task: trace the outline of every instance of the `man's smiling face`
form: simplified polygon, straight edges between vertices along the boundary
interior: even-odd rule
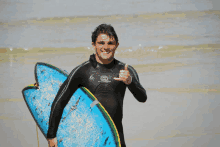
[[[102,33],[100,34],[99,34],[97,38],[95,43],[92,43],[92,44],[96,51],[96,56],[101,60],[105,60],[112,61],[114,59],[114,55],[115,51],[117,48],[119,44],[118,42],[117,44],[114,38],[115,37],[111,37],[106,34]]]

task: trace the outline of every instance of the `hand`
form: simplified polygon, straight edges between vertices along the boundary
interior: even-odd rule
[[[49,146],[50,147],[58,147],[57,144],[57,138],[52,138],[54,139],[47,139]]]
[[[120,78],[114,78],[115,80],[124,82],[127,86],[128,85],[131,83],[132,79],[132,77],[130,75],[128,68],[128,63],[127,65],[126,63],[125,68],[124,70],[120,70],[119,77]]]
[[[40,86],[36,83],[33,85],[36,87]]]

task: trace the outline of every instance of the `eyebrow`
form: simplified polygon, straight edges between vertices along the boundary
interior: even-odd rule
[[[108,44],[112,44],[116,41],[109,41]],[[104,43],[104,41],[100,41],[97,43]]]
[[[115,42],[113,41],[109,41],[108,44],[111,44],[109,43],[113,44]]]

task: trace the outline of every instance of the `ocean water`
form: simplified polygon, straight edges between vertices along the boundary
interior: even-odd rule
[[[154,46],[157,45],[187,45],[210,44],[218,44],[220,41],[219,37],[220,31],[220,7],[219,9],[220,2],[217,0],[196,0],[192,1],[176,0],[175,1],[171,0],[166,1],[158,0],[146,1],[142,0],[138,1],[131,0],[118,2],[119,1],[103,1],[99,0],[93,1],[74,1],[66,0],[62,1],[56,0],[57,1],[41,0],[37,1],[19,0],[1,0],[0,5],[1,12],[0,13],[0,48],[21,48],[44,47],[54,47],[58,48],[63,47],[80,47],[91,46],[91,33],[99,24],[103,23],[112,24],[118,35],[120,43],[120,47]]]
[[[121,15],[99,16],[84,16],[62,17],[58,17],[37,19],[21,20],[13,22],[3,23],[0,24],[1,35],[0,38],[0,47],[5,48],[21,48],[44,47],[53,47],[57,48],[66,47],[91,47],[91,33],[99,24],[104,23],[111,24],[115,29],[119,38],[120,47],[139,47],[163,45],[183,45],[214,44],[220,44],[220,11],[188,11],[184,12],[174,11],[176,12],[154,13],[149,13],[137,15]]]
[[[80,16],[85,16],[89,15],[96,16],[100,16],[120,14],[123,15],[132,14],[155,13],[167,12],[172,11],[194,11],[215,10],[219,10],[220,1],[216,0],[169,0],[165,1],[161,0],[147,0],[149,1],[141,0],[124,0],[120,1],[114,0],[96,0],[92,1],[84,0],[53,0],[55,1],[49,0],[0,0],[0,22],[4,22],[22,20],[30,19],[35,18],[61,17]]]

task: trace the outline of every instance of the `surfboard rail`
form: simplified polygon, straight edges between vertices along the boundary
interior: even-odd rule
[[[39,125],[39,120],[35,118],[36,116],[37,115],[33,113],[35,113],[31,107],[30,109],[30,102],[28,102],[27,95],[25,92],[29,90],[30,91],[39,91],[41,87],[40,86],[41,86],[39,82],[40,82],[38,78],[39,74],[37,70],[38,70],[39,66],[44,66],[49,68],[58,72],[66,78],[68,77],[68,73],[62,70],[61,69],[47,63],[39,62],[37,62],[35,66],[35,70],[34,71],[36,83],[39,85],[39,87],[37,87],[32,84],[26,87],[22,90],[23,97],[28,108],[31,113],[32,116],[37,125],[40,129],[46,139],[47,137],[47,136],[44,129],[43,130],[41,125]],[[98,103],[96,104],[95,104],[102,114],[102,116],[103,116],[110,127],[112,133],[114,137],[113,137],[115,141],[114,141],[117,145],[115,146],[119,147],[121,146],[120,139],[117,129],[112,119],[106,110],[101,104],[102,103]],[[92,101],[98,101],[98,99],[85,87],[80,87],[78,90],[80,89],[83,93],[87,95]],[[34,98],[33,96],[32,99]],[[64,108],[65,109],[67,106]],[[46,70],[45,72],[47,72]]]

